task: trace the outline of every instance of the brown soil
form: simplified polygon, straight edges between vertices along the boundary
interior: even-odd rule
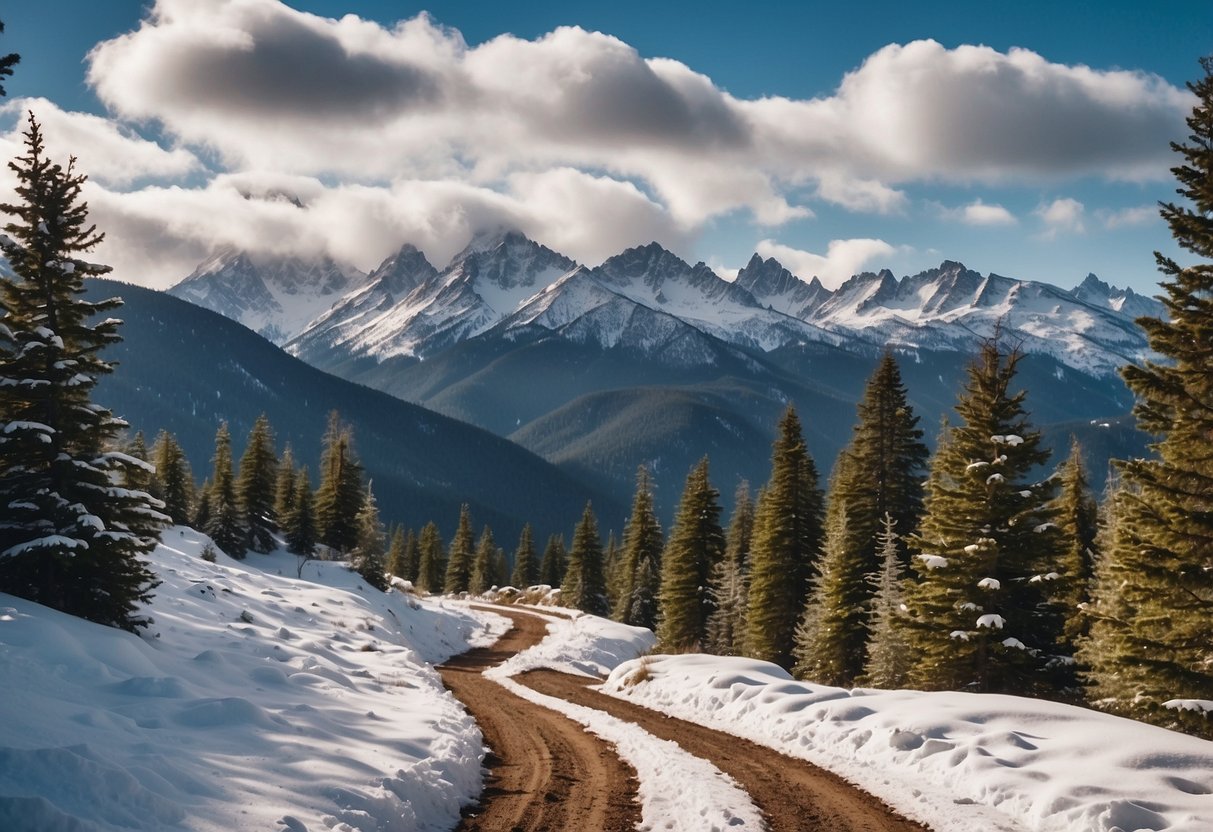
[[[634,770],[623,764],[609,747],[562,717],[517,698],[494,683],[479,676],[479,671],[540,640],[546,632],[542,620],[526,613],[492,609],[512,619],[516,626],[492,648],[472,651],[440,669],[449,688],[470,707],[494,753],[487,762],[492,771],[482,801],[482,815],[466,817],[459,830],[633,830],[639,818]],[[829,772],[745,740],[587,689],[599,681],[545,670],[522,674],[516,680],[542,693],[603,711],[638,725],[658,737],[672,741],[733,777],[763,812],[772,832],[819,830],[847,832],[925,832],[924,827],[900,817],[880,801]]]

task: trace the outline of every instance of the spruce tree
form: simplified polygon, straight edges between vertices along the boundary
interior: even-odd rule
[[[908,636],[915,660],[908,682],[917,687],[1036,694],[1051,692],[1057,680],[1046,671],[1057,666],[1057,649],[1062,622],[1050,600],[1055,580],[1060,577],[1061,541],[1049,504],[1055,493],[1054,481],[1035,482],[1032,472],[1050,456],[1040,443],[1040,433],[1031,427],[1023,404],[1026,393],[1011,391],[1021,353],[1005,354],[994,340],[987,341],[968,370],[968,380],[956,406],[961,423],[949,427],[931,463],[923,518],[912,544],[917,553],[912,565],[919,579],[910,585],[906,601],[912,615]]]
[[[1056,479],[1059,486],[1059,492],[1052,506],[1063,541],[1063,552],[1059,560],[1059,577],[1053,599],[1065,621],[1061,650],[1064,656],[1074,656],[1077,644],[1087,632],[1089,620],[1082,610],[1089,601],[1096,554],[1096,540],[1098,533],[1098,506],[1090,490],[1078,440],[1073,438],[1069,456],[1059,469]]]
[[[492,557],[491,586],[503,587],[509,583],[510,567],[504,548],[497,547],[493,559]]]
[[[163,429],[158,435],[151,449],[151,460],[156,469],[153,479],[154,494],[164,503],[164,511],[176,525],[189,525],[193,517],[194,489],[193,476],[184,453],[174,436]]]
[[[206,478],[197,491],[194,507],[192,526],[196,529],[204,531],[210,522],[212,514],[212,490],[210,480]]]
[[[561,601],[565,606],[575,608],[594,615],[605,616],[609,611],[605,582],[603,550],[597,527],[597,520],[588,501],[583,515],[575,529],[571,548],[568,553],[568,562],[561,588]]]
[[[443,591],[448,594],[468,592],[475,554],[475,545],[469,507],[465,503],[461,507],[460,519],[456,533],[450,545],[443,586]]]
[[[285,524],[285,519],[293,510],[296,491],[296,462],[289,442],[284,448],[283,454],[278,464],[277,481],[275,485],[275,492],[274,515],[280,524]]]
[[[352,430],[341,422],[339,414],[333,410],[325,433],[320,486],[316,495],[316,509],[321,542],[339,552],[347,552],[356,545],[358,532],[356,519],[361,508],[364,492],[362,481],[362,468],[354,451]]]
[[[725,540],[720,521],[719,492],[710,483],[708,458],[704,456],[688,475],[677,514],[661,560],[660,611],[657,632],[658,641],[666,651],[700,650],[706,641],[708,620],[714,608],[714,602],[708,590],[712,570],[724,558]]]
[[[529,523],[523,527],[515,554],[513,571],[510,578],[510,584],[519,589],[525,589],[536,584],[539,576],[539,570],[534,547],[532,530]]]
[[[854,666],[862,667],[862,657],[856,658],[843,652],[839,645],[845,645],[850,650],[863,650],[866,642],[866,631],[856,636],[845,627],[863,627],[866,622],[867,601],[860,597],[858,611],[847,608],[844,604],[857,602],[845,592],[848,577],[866,579],[864,574],[848,576],[846,542],[849,520],[845,504],[835,499],[828,508],[826,522],[826,538],[818,573],[812,580],[805,611],[796,632],[794,676],[834,687],[850,686],[859,670],[851,671]]]
[[[284,531],[289,551],[297,555],[311,557],[315,552],[319,537],[315,514],[314,496],[311,488],[307,467],[303,466],[294,478],[295,488],[295,495],[289,512],[284,519]]]
[[[821,683],[839,686],[851,686],[863,668],[873,577],[880,567],[879,539],[884,515],[890,514],[901,533],[898,542],[916,529],[922,509],[923,482],[928,454],[892,352],[885,350],[858,406],[858,420],[850,442],[840,455],[831,478],[827,512],[827,526],[835,530],[823,555],[820,578],[814,588],[820,618],[814,643],[801,646],[812,654],[810,664],[801,667],[808,677]],[[899,542],[904,563],[909,559],[904,543]]]
[[[1136,415],[1140,429],[1158,438],[1152,458],[1127,461],[1120,466],[1125,488],[1107,558],[1123,580],[1114,603],[1131,613],[1104,645],[1112,653],[1097,660],[1087,651],[1090,684],[1121,713],[1213,737],[1213,720],[1193,707],[1213,708],[1213,522],[1213,340],[1213,134],[1213,56],[1200,59],[1204,77],[1188,86],[1197,101],[1187,121],[1190,132],[1187,143],[1171,143],[1183,161],[1173,169],[1182,202],[1162,204],[1160,212],[1175,240],[1193,262],[1187,267],[1156,251],[1166,318],[1139,318],[1150,345],[1163,359],[1124,367],[1121,375],[1137,398]]]
[[[144,491],[117,486],[132,468],[151,467],[111,449],[127,423],[90,399],[99,378],[114,368],[98,355],[103,348],[119,341],[119,321],[111,317],[95,323],[90,318],[119,307],[121,300],[84,301],[84,279],[110,271],[80,258],[104,239],[87,220],[87,206],[80,198],[85,177],[76,173],[74,158],[64,168],[46,158],[40,127],[31,115],[24,136],[24,153],[8,164],[16,179],[17,203],[0,205],[0,212],[12,217],[0,235],[0,250],[11,266],[11,276],[0,277],[0,473],[0,590],[100,623],[133,630],[147,623],[137,609],[149,599],[155,580],[142,558],[155,546],[160,530],[170,519],[159,511],[161,504]],[[0,78],[7,74],[16,56],[0,57]]]
[[[264,412],[257,419],[249,435],[245,451],[240,460],[236,490],[239,507],[246,523],[248,548],[266,554],[274,549],[275,543],[273,535],[278,527],[275,508],[278,465],[272,430]]]
[[[405,537],[402,572],[400,576],[416,586],[420,571],[420,549],[418,537],[410,528]]]
[[[124,452],[134,460],[142,464],[130,464],[123,471],[121,480],[123,487],[151,493],[154,473],[154,465],[150,462],[149,453],[142,431],[138,431],[126,447]]]
[[[6,96],[6,90],[2,83],[3,79],[12,75],[14,66],[20,61],[20,56],[15,53],[10,53],[0,57],[0,97]],[[4,33],[4,24],[0,20],[0,33]]]
[[[351,554],[351,566],[370,586],[381,591],[386,591],[389,587],[386,571],[386,558],[385,533],[371,485],[368,484],[356,522],[358,532],[357,543]]]
[[[618,597],[615,604],[613,618],[625,624],[656,630],[660,591],[661,557],[664,544],[661,528],[655,512],[650,476],[646,467],[642,465],[638,468],[636,485],[631,512],[625,526],[622,550],[620,558]]]
[[[411,580],[405,577],[405,568],[406,545],[404,529],[396,525],[390,532],[389,537],[390,541],[388,549],[386,570],[389,574],[407,580]]]
[[[494,584],[495,568],[494,560],[497,552],[497,548],[490,528],[486,525],[483,529],[476,548],[473,564],[468,586],[469,593],[475,595],[482,595],[490,590]]]
[[[443,560],[441,535],[435,523],[429,522],[423,527],[418,540],[419,557],[417,578],[414,585],[419,592],[430,594],[441,592],[443,588],[445,566]]]
[[[554,534],[549,537],[540,565],[539,583],[554,588],[559,588],[562,583],[566,566],[565,562],[566,556],[564,541],[562,535]]]
[[[749,554],[752,538],[754,515],[754,505],[747,480],[742,480],[735,495],[734,510],[726,536],[725,557],[712,571],[710,590],[715,606],[709,618],[707,628],[707,651],[720,655],[740,655],[744,648],[745,617],[748,598],[748,578]]]
[[[793,407],[789,406],[780,420],[772,454],[772,474],[756,505],[751,550],[750,578],[745,637],[745,655],[772,662],[786,668],[792,667],[795,635],[816,569],[823,537],[823,498],[819,487],[816,467],[803,438],[799,419]]]
[[[208,494],[208,505],[209,515],[203,530],[210,536],[217,546],[230,556],[237,559],[243,559],[246,553],[247,527],[238,503],[232,467],[231,442],[227,422],[223,421],[216,432],[215,451],[212,460],[213,471]]]
[[[886,514],[879,537],[881,562],[879,571],[871,577],[874,591],[871,603],[871,614],[867,620],[869,635],[864,669],[861,679],[862,684],[887,689],[899,688],[905,684],[910,669],[911,653],[906,639],[904,593],[904,571],[895,528],[896,522],[891,514]]]

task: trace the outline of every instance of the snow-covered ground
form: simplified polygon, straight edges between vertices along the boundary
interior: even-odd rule
[[[450,829],[481,788],[482,736],[461,705],[448,694],[430,665],[485,639],[485,625],[456,605],[420,603],[405,594],[371,591],[342,564],[309,561],[298,581],[294,556],[251,554],[241,563],[220,554],[214,565],[198,557],[206,538],[189,529],[173,528],[151,558],[160,580],[150,612],[156,623],[140,636],[92,624],[7,595],[0,595],[0,828],[9,832],[144,830],[313,830],[401,832]]]

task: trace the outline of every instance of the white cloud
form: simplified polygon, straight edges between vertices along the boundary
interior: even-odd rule
[[[1041,219],[1046,227],[1040,236],[1045,239],[1053,239],[1062,234],[1080,234],[1085,232],[1085,206],[1080,202],[1072,198],[1058,198],[1047,204],[1043,204],[1036,209],[1034,213]]]
[[[979,198],[966,205],[955,209],[942,209],[943,216],[971,226],[1008,226],[1017,224],[1018,220],[1011,212],[1000,204],[992,203],[986,203]]]
[[[757,253],[764,258],[774,258],[790,271],[806,281],[815,276],[828,288],[835,289],[848,278],[864,270],[865,266],[882,258],[888,258],[896,252],[895,247],[880,239],[857,238],[830,241],[825,256],[797,249],[766,239],[757,244]]]
[[[1112,230],[1125,227],[1140,226],[1147,225],[1161,221],[1158,204],[1147,204],[1115,210],[1101,210],[1096,214],[1106,228]]]

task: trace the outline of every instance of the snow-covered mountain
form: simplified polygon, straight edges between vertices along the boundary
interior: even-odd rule
[[[328,258],[310,260],[297,257],[257,257],[226,246],[201,263],[190,275],[168,290],[170,294],[204,307],[237,321],[277,344],[283,344],[315,318],[333,306],[341,297],[364,284],[368,277],[358,270],[341,266]]]

